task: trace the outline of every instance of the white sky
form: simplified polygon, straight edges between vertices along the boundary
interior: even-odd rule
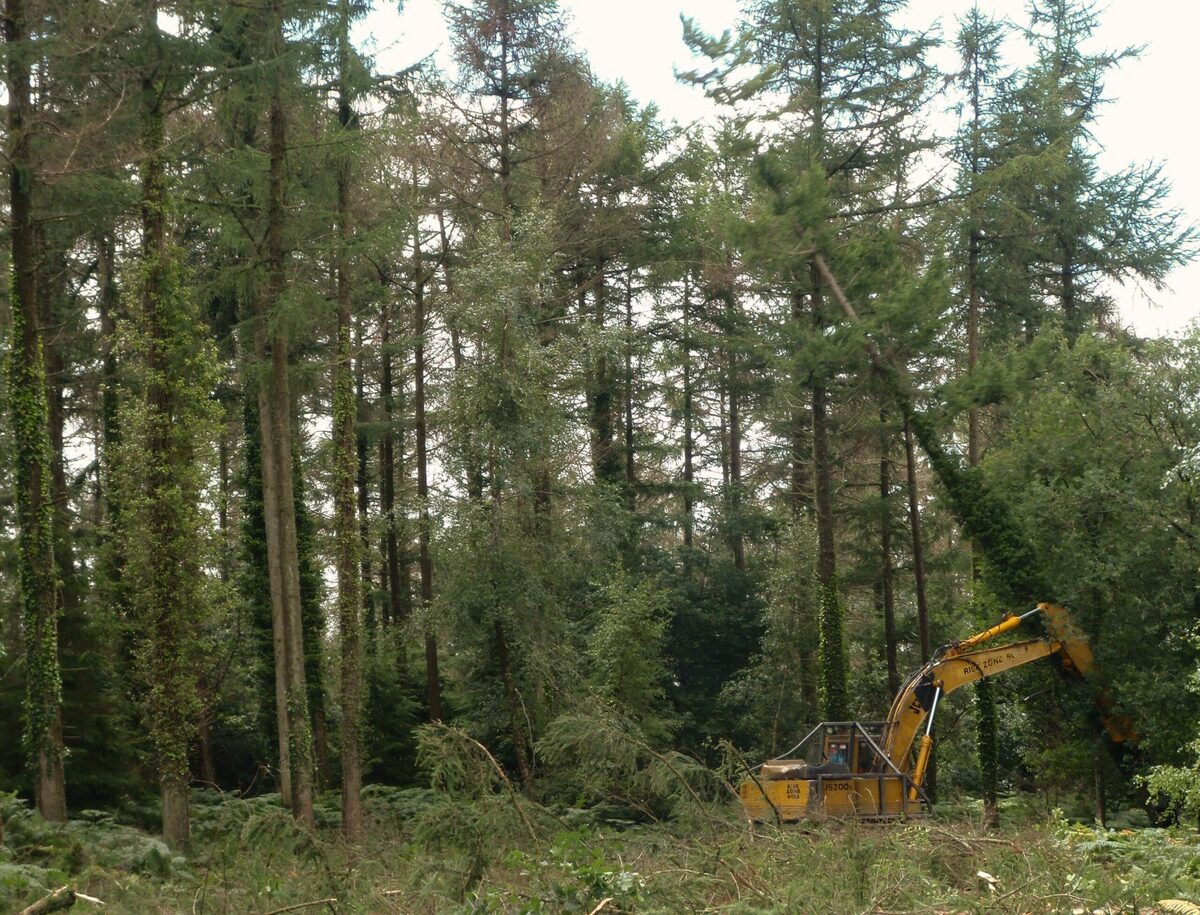
[[[1200,34],[1200,3],[1177,0],[1112,0],[1102,7],[1101,25],[1091,47],[1096,50],[1145,45],[1143,56],[1109,75],[1106,94],[1113,99],[1097,124],[1096,135],[1105,148],[1101,161],[1105,169],[1113,172],[1131,163],[1152,160],[1165,162],[1165,173],[1174,185],[1173,205],[1183,209],[1189,222],[1200,221],[1200,171],[1197,152],[1200,135],[1195,116],[1186,114],[1195,81],[1196,34]],[[735,25],[738,0],[559,0],[571,19],[575,42],[584,51],[598,77],[611,83],[622,79],[639,103],[656,103],[665,118],[687,123],[704,117],[714,109],[699,90],[677,83],[673,72],[696,66],[681,38],[680,13],[686,13],[712,34]],[[373,42],[380,70],[392,71],[445,48],[447,38],[439,0],[408,0],[398,15],[395,0],[384,0],[361,27],[363,37]],[[1132,289],[1118,295],[1124,319],[1144,335],[1176,333],[1200,316],[1200,261],[1174,272],[1168,290],[1146,296]],[[901,24],[916,30],[938,26],[948,39],[954,35],[955,17],[967,9],[971,0],[911,0]],[[1024,0],[980,0],[981,9],[1023,22]],[[943,48],[937,62],[954,65]]]

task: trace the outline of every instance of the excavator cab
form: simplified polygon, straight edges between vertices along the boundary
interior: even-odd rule
[[[881,746],[885,722],[822,722],[783,757],[764,763],[739,786],[739,796],[747,815],[753,820],[789,822],[816,815],[850,815],[871,819],[918,815],[923,812],[923,801],[919,793],[912,792],[912,779],[893,765]]]

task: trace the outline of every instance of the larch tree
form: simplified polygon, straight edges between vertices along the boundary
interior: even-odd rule
[[[855,258],[854,236],[865,215],[887,211],[901,165],[925,147],[916,117],[927,90],[930,71],[924,59],[929,39],[897,27],[892,21],[903,5],[897,0],[756,0],[745,7],[737,38],[710,39],[688,22],[684,31],[690,46],[719,63],[714,72],[691,74],[719,102],[735,106],[750,118],[766,116],[775,126],[761,137],[757,176],[764,193],[758,250],[760,261],[786,283],[791,310],[785,323],[793,351],[792,436],[810,429],[813,503],[819,545],[817,572],[823,591],[821,619],[821,677],[824,715],[840,720],[847,714],[846,665],[841,598],[838,591],[831,389],[843,356],[831,347],[829,329],[837,324],[837,311],[826,302],[824,284],[810,252],[823,251],[836,262]],[[793,461],[801,461],[806,450],[797,440],[792,447]],[[791,479],[798,484],[807,475],[795,468]],[[800,493],[792,493],[793,505],[802,504]]]
[[[1111,175],[1101,171],[1094,130],[1106,102],[1105,80],[1111,71],[1139,55],[1136,48],[1097,52],[1090,49],[1100,16],[1094,5],[1078,0],[1039,0],[1032,4],[1024,36],[1037,55],[1035,61],[1008,83],[997,118],[999,154],[997,191],[1001,196],[1001,228],[1011,247],[1008,273],[1012,298],[1019,302],[1030,288],[1035,299],[1024,308],[1025,338],[1040,331],[1048,316],[1060,324],[1069,346],[1093,323],[1108,318],[1113,310],[1113,286],[1133,282],[1161,289],[1168,271],[1192,258],[1197,236],[1178,210],[1167,205],[1170,186],[1159,163],[1135,164]]]

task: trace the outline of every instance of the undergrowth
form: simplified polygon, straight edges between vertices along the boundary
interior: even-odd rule
[[[638,913],[1096,912],[1158,912],[1157,899],[1200,900],[1200,846],[1195,831],[1107,830],[1071,824],[1059,817],[985,833],[974,818],[950,815],[905,823],[810,822],[781,828],[747,826],[731,803],[665,822],[633,824],[600,810],[548,809],[505,790],[482,796],[373,786],[365,791],[370,830],[361,845],[351,848],[337,838],[335,795],[322,797],[316,834],[297,827],[274,796],[240,800],[202,792],[195,797],[193,854],[186,858],[172,855],[160,841],[104,813],[83,812],[66,826],[49,826],[11,795],[0,798],[4,830],[0,854],[0,912],[15,911],[65,882],[104,901],[109,913],[263,913],[325,898],[337,901],[302,911],[349,913]],[[95,910],[81,900],[75,912]]]

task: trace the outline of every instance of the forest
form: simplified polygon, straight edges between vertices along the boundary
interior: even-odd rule
[[[1035,0],[999,19],[963,0],[958,16],[919,32],[901,26],[904,0],[743,0],[734,31],[710,35],[683,8],[679,33],[698,65],[677,77],[708,94],[716,115],[684,126],[595,75],[558,0],[444,0],[448,48],[397,73],[379,67],[363,34],[369,0],[3,0],[5,291],[0,312],[0,911],[152,912],[1200,912],[1200,327],[1143,337],[1121,320],[1120,301],[1159,294],[1199,250],[1193,215],[1175,209],[1160,149],[1112,172],[1096,134],[1116,68],[1137,67],[1142,48],[1099,48],[1100,8],[1087,0]],[[799,824],[748,823],[735,794],[750,767],[784,753],[819,721],[881,721],[905,679],[940,649],[1046,600],[1067,606],[1096,657],[1086,685],[1044,660],[962,689],[937,712],[926,815],[894,823],[812,817]],[[1095,697],[1136,736],[1115,744],[1100,725]]]

